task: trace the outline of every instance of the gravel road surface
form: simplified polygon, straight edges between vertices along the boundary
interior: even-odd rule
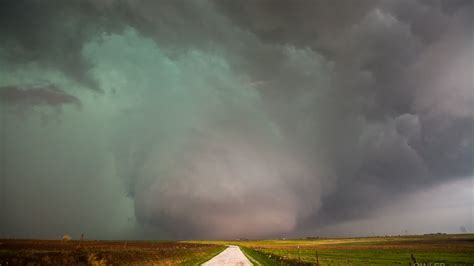
[[[243,253],[238,246],[230,246],[222,252],[203,264],[201,265],[206,266],[215,266],[220,265],[231,266],[229,265],[236,266],[251,266],[253,265],[247,258]]]

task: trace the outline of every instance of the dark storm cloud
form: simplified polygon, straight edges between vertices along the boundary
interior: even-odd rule
[[[103,94],[119,110],[108,139],[116,173],[122,180],[127,194],[133,198],[136,218],[141,223],[170,232],[174,237],[209,236],[221,237],[274,235],[303,231],[319,226],[368,217],[389,202],[424,188],[470,176],[473,172],[473,20],[474,4],[470,1],[311,1],[105,1],[2,1],[0,12],[0,59],[13,69],[21,69],[32,63],[55,69],[71,79],[95,90],[112,91],[121,86],[115,99]],[[2,87],[3,99],[28,99],[29,103],[60,104],[81,104],[77,98],[54,89],[26,90]],[[225,224],[231,224],[235,231],[226,233]]]
[[[305,127],[301,141],[306,148],[311,140],[322,133],[324,142],[311,147],[308,156],[314,155],[311,151],[322,150],[335,174],[336,186],[322,198],[322,207],[306,222],[323,224],[366,216],[388,201],[407,193],[433,184],[471,175],[473,170],[472,78],[463,70],[473,68],[473,36],[472,3],[465,1],[454,2],[444,1],[360,1],[355,8],[352,1],[256,1],[242,5],[232,2],[217,1],[218,5],[241,27],[254,33],[266,44],[306,47],[334,64],[334,80],[327,92],[322,95],[317,80],[306,81],[294,68],[273,77],[270,90],[279,91],[275,112],[284,111],[286,116],[279,124],[293,135],[305,116],[315,120],[314,126]],[[307,96],[316,95],[309,106],[296,108],[300,94]],[[429,110],[420,108],[420,103],[429,98],[457,110],[449,110],[430,102]],[[258,62],[251,62],[272,72],[280,66]],[[286,119],[293,111],[298,120]],[[299,81],[286,83],[294,77]],[[283,109],[288,104],[292,109]],[[297,109],[304,109],[303,114]]]
[[[0,101],[9,105],[17,106],[23,108],[29,108],[38,105],[56,106],[60,106],[68,104],[76,105],[77,107],[81,107],[81,103],[78,98],[65,92],[53,85],[47,85],[45,86],[8,86],[0,87]]]
[[[11,68],[20,68],[29,63],[37,63],[44,67],[56,69],[64,73],[72,79],[83,84],[92,90],[99,90],[95,80],[88,73],[91,64],[82,56],[81,52],[84,42],[93,36],[107,30],[114,30],[121,27],[120,23],[109,23],[110,18],[104,17],[104,12],[96,7],[92,1],[37,1],[22,0],[18,1],[1,1],[0,6],[0,37],[2,41],[0,48],[5,61]]]
[[[82,51],[84,43],[105,33],[120,32],[127,26],[135,28],[145,35],[156,40],[162,45],[179,49],[179,47],[197,47],[204,48],[213,41],[219,41],[222,36],[226,35],[223,28],[218,26],[220,21],[207,18],[213,18],[209,4],[204,1],[191,2],[183,1],[84,1],[77,0],[67,1],[55,1],[22,0],[18,1],[1,1],[0,6],[0,37],[2,41],[0,53],[7,64],[12,68],[21,68],[30,63],[37,63],[44,67],[52,68],[62,72],[72,79],[83,84],[90,89],[99,90],[97,82],[90,74],[91,62],[82,56]]]

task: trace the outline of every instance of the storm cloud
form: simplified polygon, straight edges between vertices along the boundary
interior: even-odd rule
[[[68,94],[53,85],[43,85],[36,86],[24,86],[20,87],[14,86],[5,86],[0,88],[0,101],[4,102],[4,103],[25,108],[38,105],[59,106],[66,104],[73,104],[80,108],[80,102],[78,98]]]
[[[10,217],[4,226],[6,235],[49,237],[56,234],[87,231],[95,237],[195,238],[266,237],[334,232],[334,226],[377,217],[386,206],[405,200],[420,191],[467,180],[473,176],[474,71],[474,6],[472,1],[328,1],[119,1],[2,1],[0,10],[0,104],[10,106],[21,102],[36,106],[27,119],[17,120],[16,113],[7,108],[2,109],[3,125],[3,213]],[[63,106],[57,123],[39,124],[34,114],[52,106]],[[26,88],[24,84],[49,84],[33,87]],[[58,214],[64,222],[57,224]],[[26,141],[12,141],[20,137]]]

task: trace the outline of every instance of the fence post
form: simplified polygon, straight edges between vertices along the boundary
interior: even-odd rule
[[[301,263],[300,251],[300,247],[298,244],[298,262]]]
[[[417,263],[415,256],[412,254],[411,253],[411,258],[414,265],[418,264]]]

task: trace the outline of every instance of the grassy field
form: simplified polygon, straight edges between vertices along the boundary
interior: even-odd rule
[[[0,240],[0,265],[132,265],[198,265],[208,260],[225,249],[227,244],[238,245],[255,265],[326,265],[408,265],[414,262],[413,258],[421,265],[437,265],[434,263],[444,263],[444,265],[474,265],[474,235],[468,234],[461,235],[437,235],[415,236],[318,239],[310,240],[265,240],[243,241],[191,241],[173,242],[151,241],[82,241],[30,240]]]
[[[322,265],[393,265],[398,264],[407,265],[414,262],[435,265],[434,263],[443,263],[447,265],[474,265],[474,235],[469,234],[461,235],[437,235],[390,237],[379,237],[332,239],[300,240],[273,240],[251,241],[199,241],[195,243],[232,244],[241,246],[244,252],[255,264],[266,265],[314,265],[318,262]]]
[[[116,265],[199,265],[221,252],[226,247],[212,244],[199,244],[176,242],[142,241],[85,241],[81,242],[77,241],[41,240],[0,240],[0,265]]]

